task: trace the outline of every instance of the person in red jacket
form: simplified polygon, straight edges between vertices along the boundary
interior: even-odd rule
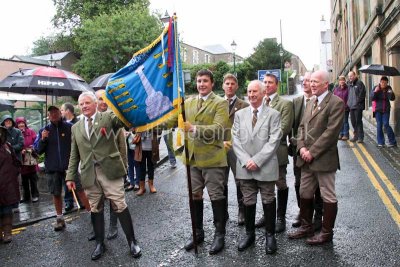
[[[37,185],[38,178],[37,173],[37,164],[31,165],[28,161],[28,165],[23,164],[21,168],[21,172],[23,191],[23,198],[20,202],[28,202],[32,200],[32,202],[37,202],[39,199],[39,193]],[[24,146],[22,152],[22,162],[27,164],[27,160],[24,160],[28,157],[37,157],[37,154],[34,152],[33,145],[37,135],[35,131],[27,126],[26,118],[22,117],[16,117],[16,125],[18,129],[22,132],[24,139]]]

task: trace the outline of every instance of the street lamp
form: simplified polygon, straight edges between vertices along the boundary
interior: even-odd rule
[[[237,45],[234,40],[233,40],[231,44],[231,46],[233,53],[233,71],[235,76],[237,76],[236,73],[235,69],[236,67],[236,59],[235,52]]]
[[[281,68],[280,86],[281,95],[283,90],[282,84],[283,76],[282,78],[283,74],[283,58],[284,52],[282,46],[282,44],[279,51],[280,58]]]
[[[51,54],[50,57],[48,60],[48,62],[50,67],[55,67],[56,60],[54,59],[53,58]]]
[[[166,9],[164,16],[160,18],[160,20],[164,25],[165,27],[168,22],[169,24],[170,16],[171,15],[169,15],[167,10]]]
[[[115,70],[117,73],[118,69],[119,57],[116,55],[114,57],[113,55],[113,60],[115,64]]]

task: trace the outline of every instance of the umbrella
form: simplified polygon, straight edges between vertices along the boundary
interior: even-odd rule
[[[89,91],[93,92],[89,85],[79,76],[71,72],[51,67],[39,67],[32,69],[22,69],[9,75],[0,82],[0,91],[3,91],[26,94],[33,94],[61,96],[78,96],[83,92]]]
[[[376,64],[373,64],[369,65],[365,65],[360,68],[359,71],[363,73],[376,75],[389,76],[400,76],[400,73],[395,67],[382,65]]]
[[[90,83],[90,87],[97,91],[97,90],[101,89],[105,89],[107,85],[109,78],[115,73],[108,73],[97,77]]]
[[[12,108],[14,108],[14,104],[11,101],[3,99],[0,99],[0,111],[3,111],[8,110]]]

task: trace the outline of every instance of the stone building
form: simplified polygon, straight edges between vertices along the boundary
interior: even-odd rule
[[[358,73],[358,70],[361,66],[371,64],[380,64],[392,66],[400,69],[400,0],[369,0],[365,1],[357,0],[331,0],[331,17],[332,41],[333,67],[333,76],[337,78],[340,75],[346,75],[351,70],[356,71],[368,90],[367,95],[367,105],[368,109],[364,114],[366,118],[371,118],[371,102],[369,98],[369,94],[375,84],[379,84],[380,76]],[[391,116],[391,123],[394,127],[396,135],[400,135],[400,76],[390,78],[389,84],[393,87],[397,99],[392,103]]]
[[[210,63],[216,63],[220,61],[225,62],[229,64],[233,64],[235,56],[235,63],[241,63],[244,58],[227,50],[221,45],[211,45],[201,48],[184,43],[181,43],[181,59],[183,63],[190,65],[194,65]]]

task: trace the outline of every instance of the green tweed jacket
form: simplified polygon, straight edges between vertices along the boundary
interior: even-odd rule
[[[81,177],[81,181],[83,188],[87,188],[93,185],[95,180],[94,162],[100,165],[106,177],[111,180],[120,178],[126,175],[126,170],[115,138],[118,133],[118,130],[124,126],[122,122],[111,112],[97,112],[93,125],[93,133],[88,138],[85,128],[85,119],[82,119],[72,126],[72,134],[71,153],[66,177],[66,181],[73,181],[77,175],[79,163],[80,163]]]

